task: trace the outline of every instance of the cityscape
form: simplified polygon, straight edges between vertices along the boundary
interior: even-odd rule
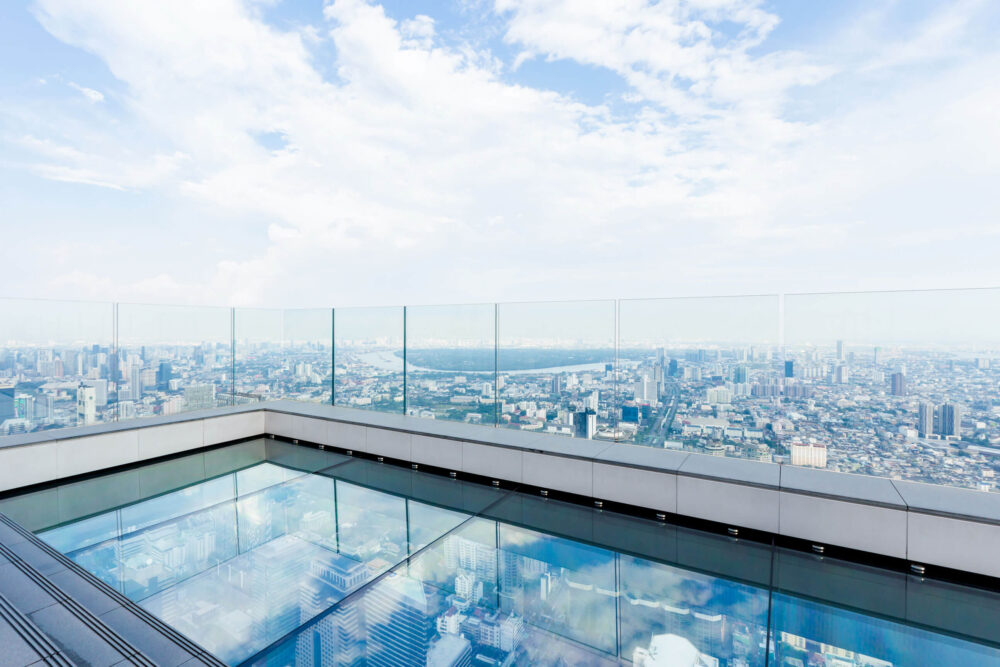
[[[404,353],[401,340],[391,336],[336,340],[336,350],[318,335],[307,341],[282,340],[136,345],[9,345],[0,349],[0,436],[276,399],[300,400],[492,426],[795,465],[995,491],[1000,467],[1000,353],[988,346],[874,345],[838,340],[831,345],[686,343],[584,347],[572,340],[523,341],[501,349],[442,340],[433,347],[409,347]]]
[[[767,582],[742,581],[621,552],[502,521],[430,505],[344,480],[335,472],[310,474],[268,462],[38,533],[72,559],[230,664],[436,666],[633,664],[638,666],[731,667],[771,664],[794,666],[883,667],[912,664],[920,657],[967,655],[983,664],[998,664],[1000,653],[992,649],[791,595],[770,593]],[[613,515],[607,519],[623,531],[652,522]],[[538,511],[559,510],[551,501],[533,498]],[[498,509],[517,492],[501,492]],[[347,466],[378,467],[375,463],[355,460]],[[866,630],[873,622],[881,627],[877,637]]]

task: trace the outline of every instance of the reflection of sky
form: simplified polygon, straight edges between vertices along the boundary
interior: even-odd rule
[[[896,666],[917,665],[953,665],[1000,666],[1000,649],[995,649],[924,630],[842,609],[775,593],[773,604],[773,627],[777,636],[784,632],[889,662]]]
[[[487,613],[512,611],[529,623],[519,659],[534,664],[553,664],[558,658],[596,665],[608,655],[629,659],[636,648],[647,648],[653,635],[669,632],[690,633],[688,639],[703,651],[708,639],[699,636],[694,614],[725,615],[724,631],[710,646],[719,660],[731,660],[741,650],[748,665],[764,658],[757,634],[767,628],[769,593],[766,589],[553,535],[437,507],[330,477],[303,473],[266,463],[47,531],[43,537],[85,567],[226,660],[241,661],[335,604],[347,593],[396,565],[414,586],[426,584],[428,603],[420,609],[431,625],[446,608],[462,566],[482,580],[484,598],[476,603]],[[905,625],[775,593],[771,628],[897,664],[1000,664],[996,651]],[[454,540],[474,542],[478,566],[455,557]],[[345,572],[352,583],[337,588],[321,577],[332,571]],[[547,572],[552,581],[545,595],[541,581]],[[777,650],[801,654],[778,641]]]

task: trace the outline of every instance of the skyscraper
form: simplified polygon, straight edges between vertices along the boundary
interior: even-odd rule
[[[209,384],[192,385],[184,389],[184,397],[187,409],[192,410],[214,408],[216,403],[215,390],[215,385]]]
[[[896,372],[891,375],[891,393],[895,396],[902,396],[906,395],[906,375],[902,372]]]
[[[365,614],[368,631],[367,665],[375,666],[407,667],[426,664],[432,620],[428,617],[426,594],[420,581],[394,573],[377,583],[365,596]]]
[[[140,400],[142,396],[143,392],[142,370],[141,366],[135,366],[131,369],[129,382],[130,390],[130,398],[133,400]]]
[[[786,360],[784,366],[784,378],[794,378],[794,360]]]
[[[843,340],[838,340],[836,343],[836,355],[837,359],[841,361],[845,360],[845,345]]]
[[[14,418],[15,414],[14,400],[15,390],[15,382],[0,381],[0,422],[3,422],[4,420]]]
[[[574,421],[574,436],[581,438],[592,439],[596,431],[596,413],[590,409],[574,413],[573,417]]]
[[[301,633],[297,640],[295,664],[301,667],[321,667],[325,665],[338,665],[346,667],[357,667],[364,664],[364,651],[365,645],[362,628],[360,603],[352,602],[343,605],[314,625],[311,632]],[[337,600],[364,583],[370,574],[363,563],[335,553],[328,561],[314,560],[310,565],[310,571],[300,588],[300,623],[304,623],[329,608],[332,601]]]
[[[921,402],[918,407],[918,432],[921,437],[926,437],[934,432],[934,406],[928,402]]]
[[[944,436],[961,436],[961,431],[962,409],[960,405],[953,403],[945,403],[940,408],[940,434]]]
[[[157,383],[157,388],[161,391],[165,391],[169,389],[169,382],[173,377],[171,364],[165,361],[161,361],[157,373],[156,381]]]
[[[96,392],[95,388],[82,385],[77,389],[77,419],[80,424],[92,424],[96,422]]]

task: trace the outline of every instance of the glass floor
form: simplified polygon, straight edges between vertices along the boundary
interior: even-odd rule
[[[1,510],[115,588],[231,665],[607,665],[694,666],[883,667],[905,665],[1000,665],[1000,594],[688,529],[269,440],[258,440],[1,500]]]

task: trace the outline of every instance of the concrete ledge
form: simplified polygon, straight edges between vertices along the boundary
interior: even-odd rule
[[[688,516],[820,543],[1000,577],[1000,567],[991,556],[1000,550],[1000,495],[947,487],[629,445],[575,439],[557,435],[487,427],[291,401],[276,402],[60,431],[6,439],[0,446],[0,491],[7,490],[265,433],[430,466]]]
[[[783,466],[781,472],[779,502],[779,534],[824,544],[830,544],[903,559],[907,558],[907,506],[889,479],[788,466]]]

